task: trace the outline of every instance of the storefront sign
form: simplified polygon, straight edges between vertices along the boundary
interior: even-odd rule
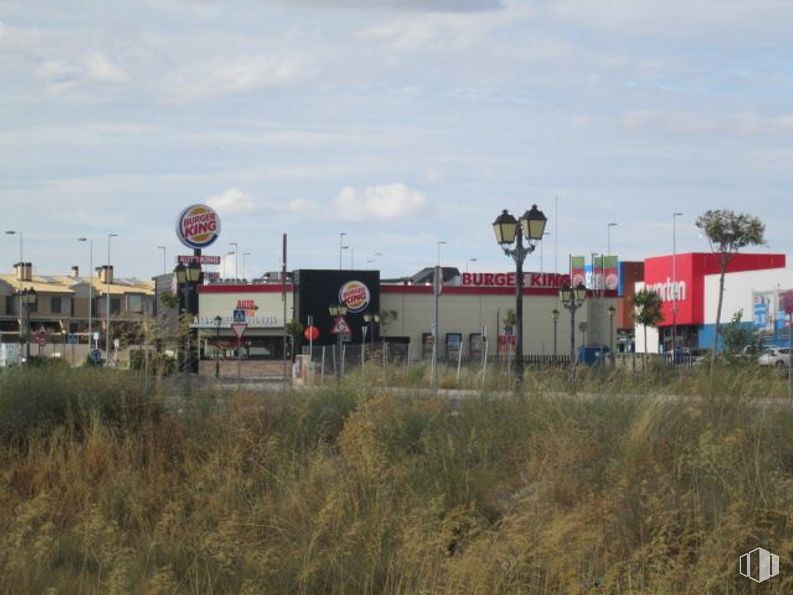
[[[516,273],[462,273],[461,278],[461,287],[515,287],[516,283]],[[553,273],[542,273],[528,272],[523,274],[523,281],[524,287],[543,288],[559,288],[568,282],[570,276],[566,275]]]
[[[178,263],[185,264],[189,264],[194,263],[212,265],[221,265],[221,256],[205,255],[198,256],[188,255],[178,255],[177,258]]]
[[[195,325],[201,328],[215,328],[215,317],[219,316],[221,320],[221,328],[228,330],[231,324],[237,322],[247,322],[249,332],[262,328],[270,329],[279,327],[283,325],[283,305],[280,292],[258,293],[252,292],[231,292],[227,293],[213,292],[199,292],[199,315],[195,320]]]
[[[208,247],[219,237],[220,229],[220,219],[217,213],[210,207],[200,204],[196,204],[188,207],[182,211],[177,220],[176,227],[177,236],[182,243],[189,248],[200,249]]]
[[[349,313],[358,313],[364,311],[370,303],[370,292],[368,287],[363,283],[356,280],[346,282],[342,285],[339,291],[339,302],[347,306]]]
[[[705,284],[705,275],[718,274],[720,269],[719,255],[712,253],[685,253],[674,256],[670,255],[645,259],[644,266],[644,287],[658,293],[661,298],[663,320],[659,326],[669,326],[675,320],[678,325],[697,325],[704,324],[705,310],[704,306]],[[728,265],[727,272],[734,272],[780,268],[785,267],[785,256],[780,254],[734,254]],[[756,319],[768,312],[758,307],[755,314]],[[673,315],[673,305],[676,306],[676,315]]]

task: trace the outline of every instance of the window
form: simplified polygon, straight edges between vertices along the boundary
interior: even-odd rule
[[[110,303],[110,313],[113,314],[119,314],[120,312],[121,306],[121,302],[120,298],[111,298]]]
[[[58,296],[52,296],[51,299],[51,308],[50,306],[51,313],[58,314],[62,312],[62,298]]]

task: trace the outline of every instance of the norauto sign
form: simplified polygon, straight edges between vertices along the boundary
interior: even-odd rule
[[[697,325],[704,324],[704,276],[719,273],[719,255],[711,253],[684,253],[676,256],[673,264],[673,256],[665,256],[649,258],[644,261],[644,287],[654,291],[661,297],[663,320],[659,326],[673,325],[673,306],[677,306],[676,321],[679,325]],[[727,268],[728,272],[759,270],[785,267],[785,256],[778,254],[735,254],[731,259]]]
[[[516,283],[516,273],[463,273],[461,276],[461,287],[515,287]],[[523,274],[523,281],[524,287],[531,288],[558,288],[569,283],[569,275],[553,273],[542,273],[528,272]]]

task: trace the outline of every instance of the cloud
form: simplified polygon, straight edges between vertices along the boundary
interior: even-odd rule
[[[383,220],[394,220],[418,213],[425,207],[427,200],[423,194],[410,190],[403,184],[394,184],[369,187],[361,190],[349,186],[342,189],[334,201],[334,212],[342,219],[352,221],[361,221],[370,219]]]
[[[492,10],[484,13],[472,12],[428,12],[421,14],[411,15],[369,27],[361,31],[357,36],[363,40],[379,43],[393,50],[405,51],[423,48],[428,46],[449,47],[457,49],[474,46],[482,42],[492,31],[511,24],[517,20],[533,13],[531,7],[517,4],[510,4],[503,6],[499,5],[500,10]]]
[[[256,204],[252,197],[246,194],[237,188],[232,188],[220,194],[212,196],[206,200],[206,204],[222,214],[231,214],[250,211],[256,209]]]
[[[36,70],[37,75],[49,83],[50,90],[57,91],[65,90],[74,86],[86,83],[120,83],[128,80],[128,75],[124,69],[110,60],[103,54],[95,52],[81,57],[73,61],[53,60],[44,61]]]
[[[332,9],[337,8],[346,8],[385,9],[405,11],[444,12],[461,12],[495,10],[503,6],[502,0],[270,0],[275,4],[294,6],[303,6]]]
[[[193,64],[175,75],[170,86],[170,98],[176,101],[192,101],[212,97],[241,93],[263,88],[288,86],[310,80],[317,75],[317,69],[304,58],[296,55],[256,54],[222,58],[216,58]]]

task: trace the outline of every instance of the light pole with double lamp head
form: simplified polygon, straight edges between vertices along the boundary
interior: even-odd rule
[[[341,373],[342,365],[341,367],[343,340],[343,333],[337,333],[337,359],[335,367],[336,377],[339,382],[341,379]],[[347,308],[346,305],[333,304],[329,306],[329,312],[336,322],[341,317],[345,316],[347,312]]]
[[[220,330],[222,322],[222,317],[219,315],[215,315],[214,322],[216,330],[215,358],[215,377],[219,378],[220,373],[219,360],[219,346]]]
[[[30,350],[31,346],[30,342],[31,328],[31,313],[32,309],[37,303],[37,291],[33,288],[22,289],[20,293],[20,303],[25,306],[26,324],[26,364],[30,366]]]
[[[107,236],[107,263],[105,271],[106,305],[106,335],[105,342],[106,358],[108,362],[110,359],[111,318],[110,278],[111,260],[111,241],[113,237],[118,237],[118,234],[110,233]]]
[[[201,265],[195,262],[192,262],[186,266],[180,262],[175,268],[174,273],[179,287],[182,294],[182,302],[183,306],[180,313],[194,316],[197,312],[193,295],[196,289],[196,285],[201,281]],[[184,372],[197,372],[197,363],[193,357],[191,350],[191,343],[190,339],[191,331],[188,327],[186,334],[186,343],[184,363]]]
[[[496,239],[506,255],[512,257],[516,266],[516,348],[515,361],[516,387],[521,387],[524,369],[523,354],[523,264],[526,256],[534,251],[538,242],[542,241],[547,220],[543,212],[538,209],[536,204],[532,208],[524,213],[519,221],[506,210],[503,210],[493,223]],[[527,242],[524,246],[524,238]]]
[[[566,285],[560,289],[560,296],[563,307],[571,312],[571,330],[570,339],[571,343],[570,347],[571,367],[575,366],[575,313],[583,304],[586,297],[586,287],[580,282],[575,288]]]

